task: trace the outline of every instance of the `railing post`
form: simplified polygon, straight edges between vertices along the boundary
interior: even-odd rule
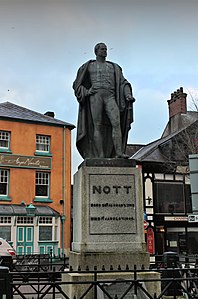
[[[52,253],[52,249],[50,249],[50,269],[52,272],[52,266],[53,260]]]
[[[97,280],[97,272],[98,271],[94,270],[94,299],[97,299],[97,282],[96,284]]]
[[[12,297],[12,293],[11,280],[11,276],[9,272],[9,269],[10,268],[1,266],[0,269],[0,287],[0,299],[6,298],[7,299],[11,299]]]
[[[134,265],[134,278],[135,286],[134,290],[135,288],[135,294],[137,298],[137,289],[138,291],[137,284],[137,267],[138,266]]]
[[[55,266],[53,269],[53,299],[57,298],[56,297],[56,279]]]

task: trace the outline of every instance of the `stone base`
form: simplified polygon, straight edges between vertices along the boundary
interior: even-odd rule
[[[77,252],[86,253],[117,252],[121,253],[126,252],[146,252],[144,230],[144,218],[142,191],[142,177],[140,169],[132,167],[120,167],[119,164],[115,167],[100,167],[82,166],[74,176],[73,205],[73,234],[72,251]],[[121,161],[123,164],[127,161]]]
[[[136,265],[138,270],[139,268],[140,270],[143,264],[146,269],[148,269],[150,260],[149,258],[149,254],[145,252],[121,252],[117,253],[113,252],[95,253],[86,253],[70,252],[69,259],[69,263],[71,267],[72,267],[74,271],[77,271],[79,267],[83,270],[84,270],[88,267],[89,270],[94,270],[95,265],[96,266],[98,271],[103,269],[101,268],[105,268],[105,270],[110,270],[113,266],[113,270],[117,270],[119,266],[120,266],[122,270],[125,270],[127,265],[130,269],[134,269],[134,265]]]
[[[130,282],[124,281],[128,279],[133,280],[134,276],[132,273],[122,272],[124,273],[103,273],[97,274],[97,281],[101,281],[101,285],[105,288],[112,298],[115,298],[116,294],[119,299],[123,295],[127,288]],[[70,282],[73,283],[83,282],[94,281],[94,274],[87,273],[78,274],[80,273],[66,273],[62,275],[62,288],[65,294],[70,298],[74,298],[74,296],[79,299],[83,295],[90,286],[90,283],[84,284],[86,283],[80,284],[68,284]],[[161,287],[160,282],[154,280],[156,279],[160,279],[160,273],[154,272],[142,272],[137,274],[137,279],[148,280],[153,280],[155,281],[144,282],[143,287],[147,290],[149,294],[153,297],[156,292],[157,297],[161,292]],[[129,299],[127,298],[146,298],[146,296],[144,297],[142,292],[138,289],[139,296],[135,297],[134,293],[134,285],[130,292],[131,293],[127,295],[123,298]],[[98,298],[103,299],[109,298],[98,287],[97,290]],[[89,299],[94,299],[94,288],[92,288],[87,294],[84,298]],[[116,283],[116,280],[122,280],[122,282]],[[105,281],[108,281],[108,283],[105,284]],[[113,283],[110,283],[111,279]],[[64,282],[68,282],[65,285]]]

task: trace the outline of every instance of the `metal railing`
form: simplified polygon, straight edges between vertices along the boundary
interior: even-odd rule
[[[97,270],[91,271],[74,271],[71,269],[64,269],[67,271],[56,271],[55,266],[53,271],[39,272],[9,272],[5,274],[6,283],[9,283],[11,290],[6,299],[17,298],[30,299],[35,298],[39,299],[44,298],[54,298],[81,299],[85,298],[98,299],[103,298],[118,299],[139,298],[154,299],[162,298],[165,296],[172,296],[169,298],[176,298],[179,296],[183,296],[186,298],[198,298],[198,268],[177,268],[145,269],[137,269],[129,270],[126,266],[126,269]],[[70,280],[71,276],[80,277],[80,279]],[[154,272],[160,274],[153,277]],[[151,284],[156,287],[150,289]],[[71,290],[73,290],[70,296]]]
[[[117,269],[111,268],[106,270],[103,265],[102,269],[95,268],[91,272],[88,268],[83,272],[79,267],[77,271],[68,266],[68,258],[52,257],[52,255],[31,255],[18,258],[10,269],[1,267],[0,276],[0,298],[13,299],[30,299],[34,298],[41,299],[65,298],[70,299],[119,299],[137,298],[146,299],[159,299],[169,295],[169,298],[198,298],[198,267],[197,258],[191,259],[190,258],[180,259],[173,267],[169,267],[161,262],[156,264],[151,264],[150,269],[138,268],[130,269],[126,266],[123,270],[119,265]]]

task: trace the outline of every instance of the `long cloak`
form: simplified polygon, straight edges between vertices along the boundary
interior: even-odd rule
[[[96,155],[96,151],[94,147],[93,130],[93,123],[90,109],[89,100],[88,90],[91,86],[88,69],[89,63],[95,60],[90,60],[82,65],[77,72],[77,76],[73,84],[73,88],[77,99],[79,103],[78,119],[77,126],[77,130],[76,145],[79,152],[83,158],[98,158]],[[120,111],[120,117],[122,140],[122,144],[123,152],[125,152],[126,147],[127,143],[128,133],[131,127],[131,123],[133,122],[133,110],[132,103],[126,100],[124,94],[124,89],[127,84],[130,88],[132,95],[132,89],[130,84],[123,76],[120,66],[114,63],[110,62],[114,67],[115,78],[116,94],[116,101]],[[111,158],[115,156],[112,138],[112,132],[111,125],[104,111],[103,120],[103,126],[102,130],[103,136],[103,145],[105,158]]]

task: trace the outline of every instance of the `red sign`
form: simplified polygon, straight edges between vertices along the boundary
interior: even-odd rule
[[[148,223],[145,219],[144,221],[144,229],[147,229],[148,225]]]
[[[155,249],[154,236],[154,232],[152,227],[148,227],[147,232],[147,250],[150,254],[154,254],[155,253]]]

